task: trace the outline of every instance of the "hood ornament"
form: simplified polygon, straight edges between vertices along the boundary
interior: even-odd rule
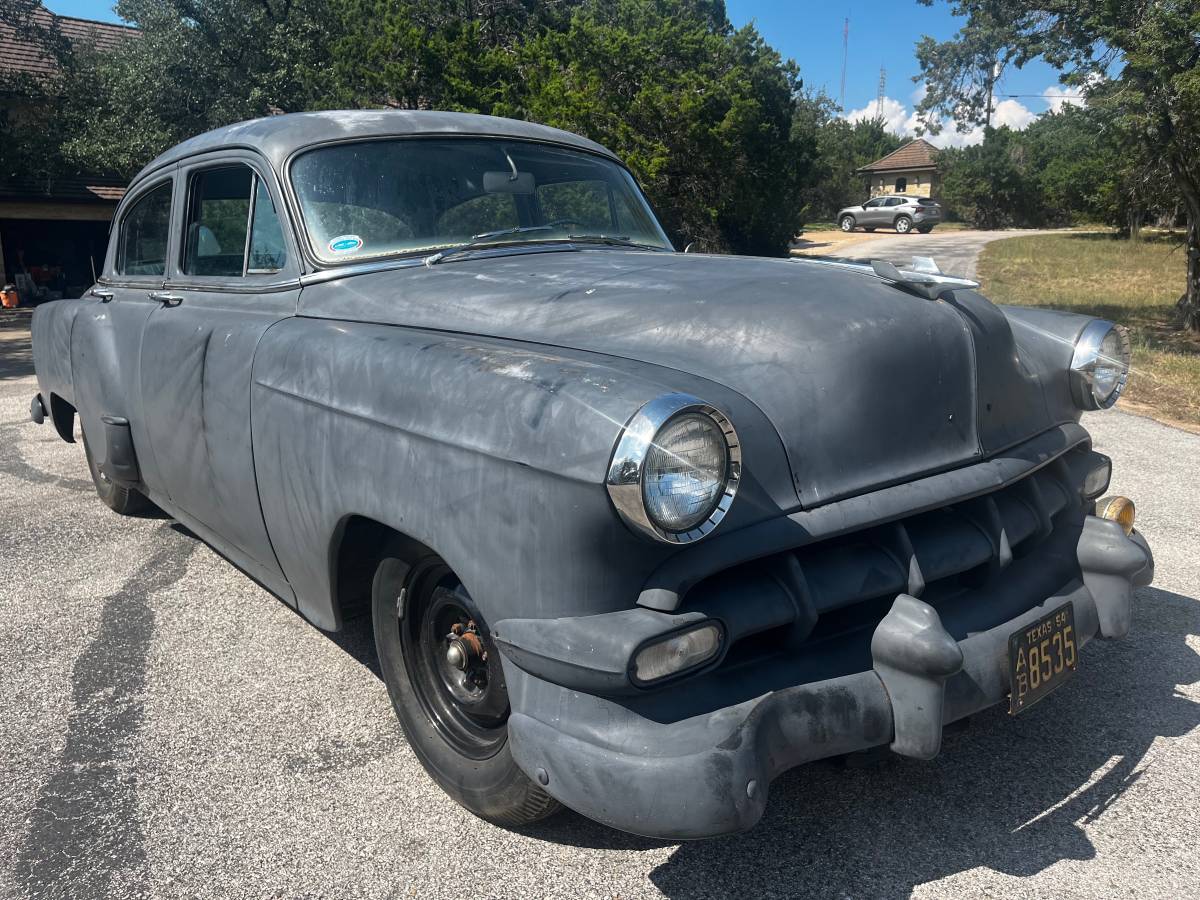
[[[903,288],[935,301],[945,292],[960,289],[977,289],[980,282],[943,274],[932,257],[913,256],[910,267],[902,269],[887,260],[875,259],[868,264],[828,259],[809,259],[803,261],[851,270],[864,274],[870,274],[889,281]]]

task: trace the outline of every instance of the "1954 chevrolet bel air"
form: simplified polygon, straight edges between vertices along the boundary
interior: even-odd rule
[[[618,829],[685,839],[747,829],[761,817],[772,777],[806,761],[884,746],[909,757],[934,757],[946,725],[1004,700],[1018,714],[1074,673],[1084,643],[1127,633],[1133,589],[1152,578],[1153,560],[1125,498],[1104,498],[1112,467],[1079,424],[1081,411],[1111,407],[1126,382],[1130,348],[1123,328],[1082,316],[998,306],[921,260],[910,269],[675,253],[628,170],[604,147],[560,130],[498,118],[429,112],[332,112],[288,115],[230,126],[190,139],[157,158],[136,177],[117,212],[102,274],[87,297],[40,306],[32,322],[38,388],[31,414],[72,442],[77,414],[98,495],[120,514],[154,502],[323,630],[369,608],[385,683],[412,748],[433,778],[462,805],[493,822],[521,826],[566,805]]]

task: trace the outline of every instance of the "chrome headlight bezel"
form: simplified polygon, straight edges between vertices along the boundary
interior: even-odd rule
[[[651,400],[639,409],[624,428],[616,444],[608,470],[606,485],[611,500],[622,520],[635,532],[661,542],[673,544],[688,544],[704,538],[720,524],[731,506],[740,482],[742,459],[740,442],[731,421],[723,412],[693,396],[681,393],[671,393]],[[707,517],[690,529],[674,532],[653,520],[646,507],[643,492],[643,480],[646,457],[657,435],[677,416],[695,413],[709,417],[724,436],[727,456],[725,481],[719,498]]]
[[[1111,408],[1118,400],[1127,384],[1130,367],[1131,345],[1128,331],[1124,327],[1105,320],[1096,319],[1086,325],[1075,342],[1070,371],[1070,381],[1072,397],[1079,408],[1087,411]],[[1095,383],[1095,370],[1101,359],[1101,349],[1105,340],[1112,332],[1117,335],[1122,359],[1117,360],[1123,369],[1110,393],[1102,397],[1097,394]]]

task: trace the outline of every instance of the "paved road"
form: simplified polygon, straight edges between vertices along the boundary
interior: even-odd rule
[[[1091,416],[1087,423],[1117,465],[1114,488],[1136,498],[1159,564],[1156,586],[1139,592],[1135,628],[1128,641],[1086,647],[1079,676],[1026,715],[1011,722],[1001,709],[984,713],[932,763],[895,759],[865,770],[816,765],[789,772],[774,784],[767,814],[756,830],[735,838],[681,845],[624,836],[569,813],[518,835],[482,823],[452,804],[426,777],[398,733],[363,621],[336,637],[321,634],[167,519],[119,519],[93,498],[81,449],[26,421],[33,386],[24,334],[0,327],[0,854],[1,897],[669,897],[1196,897],[1200,878],[1200,574],[1197,564],[1200,437],[1117,412]]]
[[[838,258],[857,260],[884,259],[898,265],[908,265],[914,255],[932,257],[944,273],[972,279],[976,276],[976,265],[979,253],[986,244],[992,241],[1017,236],[1025,232],[1012,230],[1000,231],[952,231],[940,232],[936,229],[929,234],[911,233],[906,235],[878,234],[866,240],[850,242],[843,246],[832,245],[828,252]]]

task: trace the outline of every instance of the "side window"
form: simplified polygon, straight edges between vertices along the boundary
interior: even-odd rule
[[[884,201],[878,198],[869,201],[865,204],[865,208],[874,208],[882,206]]]
[[[887,199],[886,206],[891,207],[900,206],[905,202],[903,198],[892,197]]]
[[[284,265],[285,255],[282,228],[266,187],[249,166],[240,164],[198,171],[191,177],[184,237],[182,271],[190,276],[233,277],[278,271]]]
[[[543,222],[564,221],[572,225],[603,229],[613,227],[612,214],[610,210],[608,185],[603,181],[573,181],[569,182],[557,182],[539,185],[537,189],[537,198]]]
[[[135,276],[164,275],[169,230],[172,189],[172,182],[166,182],[147,193],[134,204],[122,219],[119,235],[118,256],[116,267],[119,274]]]
[[[256,274],[277,272],[283,268],[286,262],[285,242],[281,225],[266,184],[261,179],[256,177],[249,255],[247,266],[247,274]]]

